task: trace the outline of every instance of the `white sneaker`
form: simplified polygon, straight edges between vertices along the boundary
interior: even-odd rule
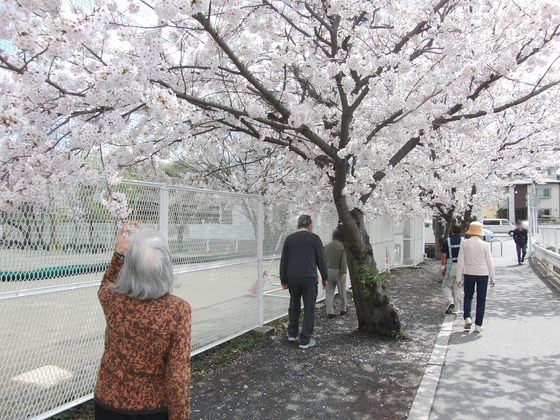
[[[475,332],[479,333],[483,331],[483,327],[481,326],[475,325]]]
[[[291,342],[295,342],[297,341],[297,337],[288,337],[288,341]]]
[[[316,344],[315,340],[311,338],[309,343],[305,345],[301,344],[299,346],[300,349],[306,349],[315,346]]]
[[[472,319],[470,318],[466,318],[465,320],[464,329],[466,330],[470,330],[472,325]]]

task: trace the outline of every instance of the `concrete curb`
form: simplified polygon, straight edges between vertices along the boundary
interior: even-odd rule
[[[445,361],[447,350],[453,327],[457,315],[446,315],[437,338],[425,372],[419,387],[408,416],[408,420],[429,420],[430,415],[435,399],[437,389]]]

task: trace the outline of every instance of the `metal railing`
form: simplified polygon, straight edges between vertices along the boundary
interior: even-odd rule
[[[558,277],[560,277],[560,255],[559,251],[560,239],[560,225],[546,225],[548,226],[539,225],[539,236],[532,244],[532,250],[533,254],[547,269]]]
[[[500,254],[500,256],[503,256],[503,240],[500,238],[494,237],[490,242],[491,251],[493,254],[494,250],[494,243],[499,244]],[[505,239],[508,240],[510,239]]]
[[[97,289],[112,252],[118,225],[97,198],[104,186],[79,187],[40,203],[25,203],[13,212],[0,214],[0,405],[0,420],[44,419],[91,398],[103,349],[105,322],[97,298]],[[159,230],[168,240],[173,258],[175,276],[179,286],[174,293],[188,301],[193,308],[192,351],[196,354],[287,314],[287,291],[279,289],[278,266],[280,251],[285,237],[294,230],[296,215],[283,204],[267,204],[263,197],[133,181],[126,181],[112,189],[125,194],[131,212],[130,219]],[[421,217],[398,223],[385,216],[369,221],[368,228],[380,272],[401,265],[413,265],[423,260],[423,225]],[[313,216],[315,230],[327,244],[338,220],[334,212],[326,210]]]
[[[558,253],[560,249],[560,225],[539,225],[538,243],[543,247],[547,249]]]
[[[551,271],[558,275],[560,274],[560,254],[545,248],[538,244],[533,244],[533,252],[539,261]]]

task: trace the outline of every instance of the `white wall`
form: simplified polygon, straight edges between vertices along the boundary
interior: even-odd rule
[[[550,198],[545,198],[541,197],[541,202],[539,207],[542,209],[550,209],[550,216],[553,217],[560,218],[560,184],[537,184],[536,187],[537,189],[542,188],[549,188],[551,192]],[[536,191],[533,192],[536,194]]]

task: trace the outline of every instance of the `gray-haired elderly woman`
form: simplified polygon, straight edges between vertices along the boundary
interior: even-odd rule
[[[156,230],[132,228],[130,232],[131,238],[127,238],[124,227],[118,234],[114,255],[102,281],[98,294],[106,319],[105,350],[102,359],[95,394],[95,420],[148,420],[189,420],[190,380],[191,307],[183,299],[170,294],[174,283],[170,251],[164,238]]]

